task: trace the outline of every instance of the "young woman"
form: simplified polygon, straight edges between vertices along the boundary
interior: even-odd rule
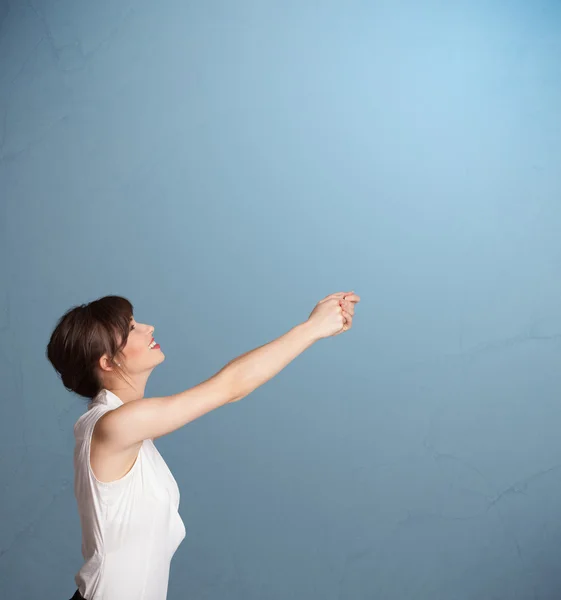
[[[167,397],[144,398],[145,387],[152,370],[166,358],[153,337],[155,327],[136,322],[131,303],[123,297],[108,296],[71,309],[58,321],[47,346],[47,356],[67,389],[90,400],[86,411],[75,423],[74,488],[81,524],[83,565],[75,576],[77,590],[72,600],[166,600],[171,559],[185,535],[185,528],[178,511],[180,494],[176,481],[153,442],[218,407],[240,400],[273,377],[306,349],[320,339],[338,335],[351,328],[355,304],[361,300],[354,292],[339,292],[326,297],[317,304],[308,319],[272,342],[246,353],[231,361],[212,377],[194,387]]]

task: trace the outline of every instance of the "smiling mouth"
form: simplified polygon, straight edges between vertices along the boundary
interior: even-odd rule
[[[159,349],[160,347],[160,346],[152,337],[152,340],[150,344],[149,345],[149,349]]]

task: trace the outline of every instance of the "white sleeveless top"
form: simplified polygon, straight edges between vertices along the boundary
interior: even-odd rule
[[[176,481],[151,439],[144,440],[135,463],[130,471],[119,480],[108,483],[98,481],[92,471],[89,459],[90,444],[95,423],[105,413],[124,404],[113,392],[103,388],[89,404],[87,411],[77,421],[74,427],[75,440],[74,461],[75,480],[74,487],[82,529],[82,554],[85,562],[75,577],[76,584],[85,600],[165,600],[167,595],[170,561],[187,532],[178,511],[180,495]]]

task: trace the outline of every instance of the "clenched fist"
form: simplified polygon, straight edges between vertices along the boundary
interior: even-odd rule
[[[354,314],[354,305],[360,301],[360,297],[353,292],[339,292],[328,296],[319,302],[310,315],[307,322],[312,327],[316,337],[319,339],[338,335],[351,328]]]

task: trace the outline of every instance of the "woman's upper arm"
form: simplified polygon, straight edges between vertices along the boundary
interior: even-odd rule
[[[235,399],[230,381],[222,373],[218,374],[192,388],[170,396],[145,398],[128,402],[116,409],[108,412],[99,420],[98,434],[104,441],[117,449],[129,447],[146,439],[157,438],[172,432],[205,414]]]

